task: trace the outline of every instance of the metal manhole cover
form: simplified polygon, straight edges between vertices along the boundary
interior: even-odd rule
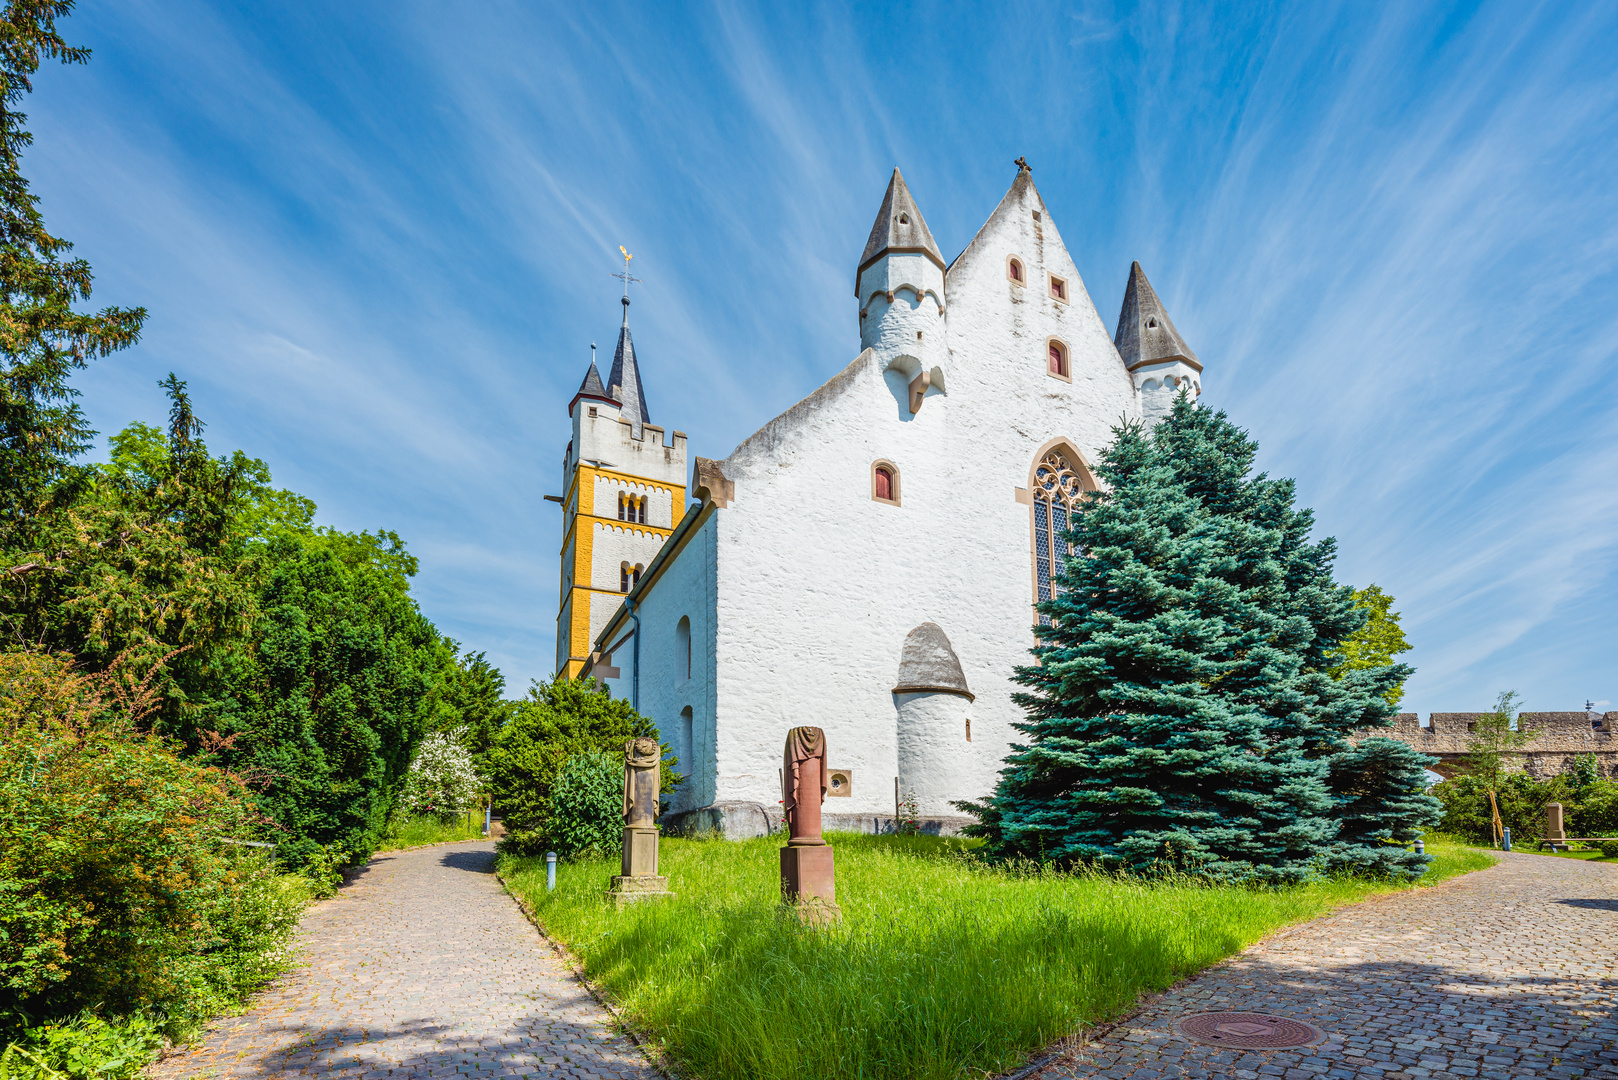
[[[1202,1043],[1240,1049],[1262,1050],[1295,1048],[1312,1045],[1325,1039],[1325,1031],[1311,1024],[1285,1017],[1251,1012],[1211,1012],[1182,1017],[1172,1025],[1179,1034]]]

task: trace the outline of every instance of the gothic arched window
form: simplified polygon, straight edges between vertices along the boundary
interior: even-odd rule
[[[1079,471],[1060,449],[1047,452],[1035,469],[1033,496],[1035,583],[1036,601],[1050,600],[1060,590],[1054,580],[1062,567],[1062,560],[1076,551],[1062,539],[1071,522],[1073,513],[1086,488]],[[1049,625],[1050,619],[1041,613],[1039,620],[1042,625]]]

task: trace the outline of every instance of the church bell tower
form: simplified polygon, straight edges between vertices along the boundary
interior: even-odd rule
[[[668,442],[663,427],[653,426],[629,325],[630,253],[624,252],[623,318],[609,376],[604,384],[593,356],[585,377],[569,406],[573,434],[564,456],[560,599],[556,636],[556,676],[575,678],[590,657],[596,636],[639,582],[640,577],[685,514],[687,470],[686,434],[675,430]]]

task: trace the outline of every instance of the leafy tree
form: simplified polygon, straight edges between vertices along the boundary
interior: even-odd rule
[[[32,88],[32,77],[45,59],[71,64],[87,63],[89,50],[67,45],[54,23],[71,12],[71,0],[9,0],[0,19],[0,548],[31,547],[34,521],[71,493],[84,472],[70,462],[88,446],[92,436],[67,379],[91,358],[104,357],[137,341],[146,310],[111,307],[90,315],[73,309],[92,292],[92,273],[86,260],[66,258],[73,245],[49,233],[21,168],[21,153],[33,140],[19,106]]]
[[[1337,681],[1327,674],[1328,654],[1364,622],[1348,590],[1331,581],[1334,541],[1309,542],[1312,514],[1293,507],[1293,485],[1250,474],[1257,446],[1223,416],[1182,401],[1149,435],[1137,424],[1118,428],[1098,470],[1107,487],[1075,512],[1068,541],[1086,557],[1067,559],[1054,600],[1042,603],[1033,665],[1017,669],[1028,742],[1013,749],[990,800],[961,806],[978,816],[995,853],[1146,869],[1165,864],[1230,879],[1297,880],[1319,869],[1355,869],[1406,876],[1421,872],[1422,860],[1394,844],[1436,817],[1437,805],[1416,787],[1425,759],[1390,740],[1356,750],[1352,732],[1384,722],[1392,710],[1380,695],[1409,670],[1393,666],[1357,671]]]
[[[1341,679],[1347,672],[1387,667],[1394,663],[1394,657],[1411,649],[1399,623],[1400,614],[1392,609],[1394,598],[1374,583],[1353,593],[1354,606],[1366,613],[1366,620],[1360,629],[1351,634],[1333,654],[1337,662],[1327,671],[1334,678]],[[1402,680],[1383,694],[1390,706],[1397,707],[1402,699],[1405,684]]]
[[[557,679],[548,683],[534,681],[526,698],[514,703],[487,756],[487,775],[508,833],[504,846],[521,854],[538,853],[554,842],[549,832],[553,791],[563,765],[574,755],[595,751],[616,755],[621,769],[624,743],[632,737],[655,737],[658,731],[649,719],[635,712],[626,699],[613,699],[607,689],[593,680]],[[662,792],[672,791],[682,779],[674,772],[679,763],[668,746],[663,744]]]
[[[491,747],[495,736],[510,707],[503,699],[505,680],[499,669],[489,664],[483,652],[461,654],[459,643],[447,638],[443,642],[440,674],[424,703],[427,727],[432,731],[454,731],[477,762],[481,763]]]
[[[1468,733],[1467,744],[1467,760],[1471,774],[1483,782],[1488,789],[1497,788],[1506,771],[1505,766],[1507,755],[1519,750],[1534,738],[1532,732],[1519,729],[1516,716],[1520,709],[1520,697],[1513,691],[1504,691],[1499,694],[1492,710],[1477,717]]]

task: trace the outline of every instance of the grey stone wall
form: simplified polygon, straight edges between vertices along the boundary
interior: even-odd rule
[[[1507,769],[1524,771],[1541,780],[1568,770],[1576,756],[1593,752],[1603,776],[1618,776],[1618,711],[1602,715],[1580,712],[1520,713],[1518,727],[1535,735],[1522,749],[1507,754]],[[1464,764],[1469,748],[1469,732],[1482,713],[1431,713],[1428,725],[1421,725],[1418,713],[1398,714],[1391,728],[1361,730],[1359,738],[1379,736],[1397,739],[1441,760],[1440,772],[1450,773]]]

